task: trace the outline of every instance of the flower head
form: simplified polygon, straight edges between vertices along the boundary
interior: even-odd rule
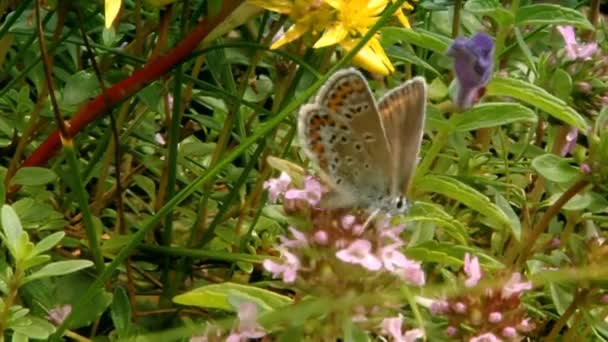
[[[424,337],[424,332],[420,329],[415,329],[409,330],[404,333],[403,334],[402,329],[403,318],[400,314],[399,316],[395,317],[386,318],[382,321],[381,326],[383,333],[391,337],[393,341],[404,342],[413,342],[419,339]]]
[[[532,282],[521,282],[521,273],[515,272],[503,287],[501,294],[503,298],[508,298],[512,296],[519,296],[523,291],[532,289]]]
[[[469,253],[466,253],[464,259],[464,271],[468,278],[465,281],[465,287],[472,287],[477,284],[481,277],[481,271],[478,258],[476,256],[472,258],[470,257]]]
[[[288,200],[303,200],[307,202],[312,206],[317,205],[321,199],[322,193],[322,189],[321,185],[318,180],[313,177],[307,176],[304,182],[304,189],[291,189],[286,191],[284,197]]]
[[[72,308],[71,304],[67,304],[55,308],[48,311],[47,320],[54,324],[58,326],[62,324],[65,319],[70,315]]]
[[[462,38],[457,38],[448,49],[447,54],[454,58],[454,68],[458,84],[458,92],[455,104],[464,109],[468,108],[478,101],[481,92],[489,81],[493,70],[494,41],[485,33],[478,33],[470,39]]]
[[[598,48],[597,43],[580,44],[577,42],[576,35],[572,26],[557,26],[557,28],[564,40],[567,55],[570,60],[575,60],[579,59],[583,60],[587,60],[591,58],[591,56],[595,54]]]
[[[283,281],[286,283],[293,283],[296,278],[298,269],[300,268],[300,262],[297,256],[296,256],[285,249],[282,249],[282,256],[285,262],[281,263],[277,263],[271,260],[264,260],[263,267],[268,271],[272,273],[274,277],[282,276]]]
[[[502,340],[493,334],[491,333],[487,333],[473,337],[468,341],[470,342],[501,342]]]
[[[382,262],[371,252],[372,246],[370,241],[362,239],[357,239],[350,244],[347,248],[339,250],[335,253],[337,258],[347,263],[358,264],[371,271],[376,271],[382,268]]]
[[[263,187],[269,191],[269,199],[271,203],[276,203],[280,195],[284,195],[290,185],[292,180],[290,176],[286,173],[282,172],[278,178],[269,179],[263,183]]]
[[[237,313],[239,322],[237,328],[233,330],[226,340],[228,342],[248,341],[250,339],[257,339],[267,335],[263,327],[256,322],[257,314],[257,305],[251,302],[245,302],[240,305]]]
[[[573,151],[576,145],[578,134],[578,129],[573,127],[571,127],[566,136],[566,142],[563,146],[560,152],[560,156],[565,156]]]

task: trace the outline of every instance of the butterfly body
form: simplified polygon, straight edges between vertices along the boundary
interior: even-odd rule
[[[324,199],[324,205],[330,207],[357,207],[382,210],[390,214],[399,214],[407,210],[407,203],[405,193],[414,170],[422,136],[426,104],[426,84],[423,78],[415,78],[387,93],[377,104],[364,76],[354,69],[346,69],[334,73],[320,90],[312,103],[302,106],[299,114],[298,133],[306,154],[316,165],[325,181],[331,186],[332,190]]]

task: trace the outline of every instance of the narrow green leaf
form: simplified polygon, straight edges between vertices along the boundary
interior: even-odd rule
[[[279,307],[291,304],[292,300],[288,297],[260,288],[252,286],[233,283],[227,283],[206,285],[187,292],[174,297],[173,300],[176,304],[195,306],[203,308],[212,308],[233,311],[234,307],[228,301],[228,297],[235,297],[254,302],[265,311],[271,311]]]
[[[479,15],[488,16],[497,22],[501,26],[505,26],[514,22],[514,17],[512,13],[503,7],[498,0],[470,0],[465,2],[464,9],[469,12],[475,14]]]
[[[570,107],[562,100],[552,95],[545,90],[537,86],[527,82],[511,78],[497,77],[492,80],[488,85],[487,90],[487,95],[494,96],[508,96],[538,108],[546,112],[556,118],[579,129],[583,134],[587,134],[588,125],[584,117]]]
[[[469,131],[483,128],[494,127],[509,124],[515,122],[522,121],[532,123],[536,123],[537,117],[535,113],[530,109],[522,105],[515,103],[483,103],[472,108],[456,117],[451,121],[454,125],[454,129],[458,131]]]
[[[511,224],[509,226],[513,235],[517,241],[521,241],[521,224],[520,220],[518,216],[513,209],[510,203],[498,192],[495,197],[497,206],[505,213],[509,219]]]
[[[581,11],[568,8],[553,4],[535,4],[533,5],[523,6],[519,8],[515,16],[515,24],[519,26],[535,24],[560,25],[570,25],[585,29],[593,29],[593,25],[586,18]]]
[[[55,276],[63,275],[75,272],[85,268],[91,267],[94,264],[89,260],[69,260],[65,261],[60,261],[51,263],[41,268],[41,269],[26,277],[23,283],[25,283],[37,279]]]
[[[381,30],[383,36],[387,35],[386,39],[389,40],[402,41],[442,54],[445,52],[452,41],[448,38],[436,34],[431,32],[420,29],[407,29],[399,27],[386,27]]]
[[[510,224],[509,218],[505,215],[503,211],[490,201],[488,197],[466,184],[459,181],[454,178],[446,176],[427,175],[416,181],[416,189],[429,192],[439,193],[445,196],[459,201],[476,211],[506,225]],[[492,227],[498,229],[502,227]]]
[[[23,167],[18,170],[15,175],[11,180],[11,184],[16,185],[36,186],[43,185],[53,182],[57,179],[57,175],[51,170],[46,168],[38,167]]]
[[[551,181],[558,183],[567,183],[579,177],[581,173],[577,168],[569,164],[567,159],[551,153],[547,153],[534,158],[531,163],[532,168],[543,177]]]
[[[112,321],[119,337],[123,338],[127,336],[130,332],[131,320],[131,308],[129,300],[125,289],[121,287],[117,287],[114,293],[113,299],[110,310]]]
[[[45,252],[49,250],[59,243],[63,238],[66,234],[63,232],[56,232],[52,234],[48,236],[47,236],[35,245],[33,252],[34,256]]]

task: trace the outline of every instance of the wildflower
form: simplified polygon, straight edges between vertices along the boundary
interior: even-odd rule
[[[455,312],[462,314],[466,312],[467,308],[466,304],[465,304],[461,302],[458,302],[454,304],[453,308]]]
[[[328,243],[329,239],[329,237],[326,231],[322,230],[320,230],[315,232],[313,238],[315,242],[321,245],[325,245]]]
[[[573,127],[571,127],[566,136],[566,142],[563,146],[560,153],[561,156],[565,156],[573,151],[576,145],[578,134],[578,129]]]
[[[415,329],[409,330],[402,334],[402,325],[403,319],[402,314],[396,317],[386,318],[382,321],[381,325],[383,333],[391,337],[392,337],[393,341],[406,342],[412,342],[424,337],[424,332],[420,329]]]
[[[291,189],[286,191],[284,197],[288,200],[303,200],[307,202],[312,206],[316,206],[321,199],[322,194],[322,190],[321,185],[315,178],[308,176],[304,182],[304,189]]]
[[[395,243],[381,248],[379,252],[380,257],[385,269],[391,272],[402,275],[408,282],[418,285],[424,285],[425,281],[425,276],[420,264],[420,263],[409,260],[406,256],[396,249],[403,243]]]
[[[491,312],[488,317],[488,321],[492,323],[497,323],[501,321],[502,321],[503,316],[502,315],[500,312]]]
[[[532,289],[532,282],[521,282],[521,274],[517,272],[514,272],[508,282],[504,286],[502,290],[502,298],[506,299],[514,295],[519,296],[523,291],[527,290]]]
[[[598,48],[597,43],[579,44],[576,39],[576,35],[572,26],[557,26],[557,28],[564,40],[567,55],[570,60],[574,60],[578,59],[585,60],[589,60],[591,56],[595,54]]]
[[[395,13],[395,15],[403,26],[407,28],[411,28],[410,22],[409,21],[403,12],[404,10],[407,12],[411,11],[415,8],[407,1],[402,4],[402,5]],[[391,0],[391,3],[395,1]]]
[[[231,332],[225,342],[233,342],[246,341],[250,339],[257,339],[265,336],[266,334],[263,327],[256,322],[257,314],[257,305],[251,302],[245,302],[240,305],[237,313],[239,322],[237,329]]]
[[[342,249],[336,252],[336,257],[341,260],[347,263],[358,264],[369,270],[373,271],[377,271],[382,267],[382,263],[376,256],[371,253],[372,246],[370,241],[362,239],[357,239],[349,245],[346,249]]]
[[[286,173],[282,172],[278,178],[269,179],[263,183],[263,187],[269,191],[269,199],[271,203],[276,203],[279,197],[280,196],[285,194],[288,190],[288,188],[292,181],[290,176]]]
[[[580,169],[583,174],[590,174],[591,172],[591,168],[588,163],[585,162],[580,165]]]
[[[284,263],[280,264],[268,259],[263,261],[263,267],[268,271],[272,273],[274,277],[282,276],[283,281],[286,283],[293,283],[296,278],[298,269],[300,268],[300,262],[298,258],[293,254],[282,248],[282,256],[284,259]]]
[[[517,326],[517,330],[524,332],[529,332],[533,330],[534,329],[534,325],[531,323],[530,322],[528,318],[524,318]]]
[[[429,308],[430,312],[434,315],[445,314],[449,312],[450,310],[448,301],[444,300],[437,300],[432,302]]]
[[[457,332],[457,328],[453,326],[448,326],[446,329],[446,335],[450,337],[454,337],[455,336]]]
[[[47,320],[57,326],[61,325],[63,322],[69,315],[71,313],[72,307],[70,304],[66,304],[55,308],[50,310],[49,311],[47,315]]]
[[[469,254],[470,253],[466,253],[464,259],[464,271],[468,278],[465,281],[465,287],[472,287],[476,285],[481,277],[481,271],[478,258],[476,257],[471,258]]]
[[[281,240],[281,246],[286,248],[289,247],[300,247],[305,246],[308,244],[308,240],[305,234],[294,228],[294,227],[290,226],[288,228],[293,236],[294,236],[294,239],[288,239],[282,236],[278,238]]]
[[[502,336],[508,338],[512,338],[516,337],[517,333],[516,329],[513,327],[509,326],[502,329]]]
[[[484,33],[479,33],[470,39],[458,38],[454,41],[447,51],[447,55],[454,58],[454,68],[457,80],[458,88],[456,103],[460,108],[464,109],[468,108],[477,102],[486,85],[489,81],[493,70],[493,63],[494,43],[488,35]]]
[[[470,342],[498,342],[502,341],[502,340],[491,333],[486,333],[472,338],[468,341]]]
[[[342,227],[343,227],[347,229],[350,229],[355,222],[355,216],[351,215],[346,215],[341,218]]]

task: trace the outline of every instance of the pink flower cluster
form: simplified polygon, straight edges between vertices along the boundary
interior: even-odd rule
[[[439,300],[431,302],[429,306],[431,313],[438,315],[446,315],[449,319],[449,325],[445,333],[451,337],[465,337],[468,331],[458,329],[462,324],[472,327],[476,327],[476,330],[482,332],[474,336],[469,336],[469,342],[491,342],[507,340],[511,341],[520,339],[520,334],[530,333],[535,327],[525,315],[525,311],[521,305],[520,297],[523,292],[532,289],[532,283],[522,281],[520,273],[515,272],[499,291],[488,289],[481,294],[462,296],[448,300]],[[473,287],[477,285],[482,276],[481,269],[478,258],[467,253],[464,258],[464,265],[463,270],[466,277],[464,283],[466,287]],[[424,303],[425,299],[418,299]]]
[[[303,189],[293,189],[291,183],[291,178],[283,172],[279,178],[268,180],[264,186],[269,192],[270,201],[276,201],[282,197],[285,202],[292,201],[298,201],[307,203],[313,211],[312,220],[315,224],[310,232],[304,233],[292,227],[289,227],[293,239],[281,238],[281,244],[278,248],[281,254],[282,262],[278,263],[271,260],[266,260],[263,265],[266,270],[272,273],[275,278],[280,278],[287,283],[292,283],[296,280],[298,272],[303,266],[298,254],[302,254],[301,249],[304,247],[321,249],[326,252],[332,252],[334,257],[344,263],[358,265],[369,271],[376,272],[385,272],[395,275],[411,284],[424,285],[425,281],[425,276],[420,263],[407,258],[400,250],[405,244],[398,235],[403,231],[403,227],[399,226],[395,227],[391,226],[389,217],[365,228],[355,215],[347,214],[340,216],[336,219],[331,213],[320,208],[315,208],[322,196],[322,188],[319,182],[311,176],[306,178]]]

